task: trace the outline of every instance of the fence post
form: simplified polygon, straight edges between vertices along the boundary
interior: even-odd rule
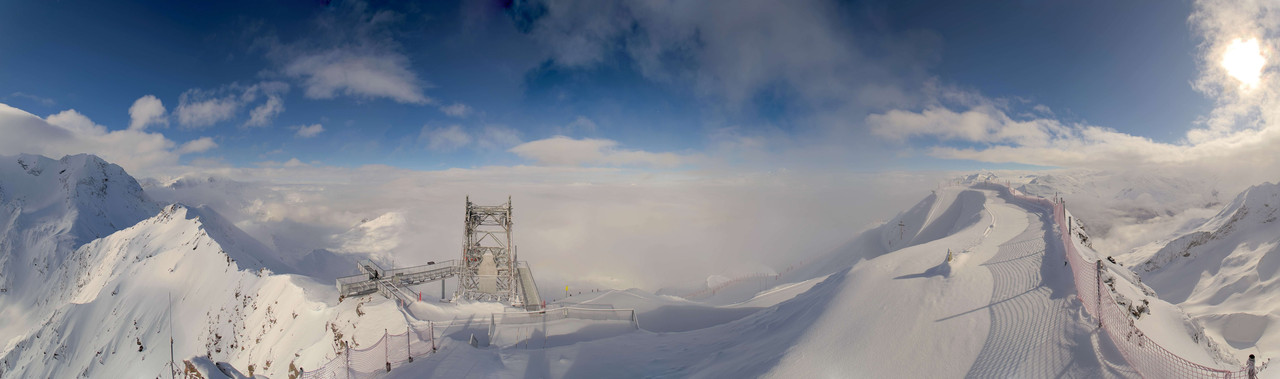
[[[349,344],[346,348],[345,370],[347,379],[351,379],[351,373],[350,362],[351,358],[350,349]]]
[[[406,330],[406,349],[409,363],[413,361],[411,346],[411,335],[412,329],[411,327]]]
[[[1255,356],[1252,354],[1250,354],[1247,363],[1247,374],[1249,379],[1256,379]]]
[[[389,338],[389,334],[387,329],[384,329],[384,338],[381,340],[384,344],[384,360],[387,373],[391,368],[389,358],[389,347],[390,343]]]
[[[429,329],[430,337],[432,345],[432,350],[434,353],[437,349],[436,346],[436,342],[434,337],[434,333],[433,322],[429,322]]]
[[[1102,297],[1102,280],[1103,264],[1101,259],[1096,261],[1096,273],[1095,273],[1097,285],[1097,300],[1095,310],[1095,316],[1098,320],[1099,327],[1102,327],[1102,311],[1101,307]]]

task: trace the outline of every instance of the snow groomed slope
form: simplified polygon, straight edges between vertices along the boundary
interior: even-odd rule
[[[1150,316],[1142,323],[1142,313],[1151,314],[1149,300],[1143,299],[1143,305],[1137,305],[1137,299],[1153,296],[1155,292],[1129,278],[1133,273],[1113,263],[1104,262],[1094,254],[1088,259],[1079,252],[1084,249],[1077,241],[1071,215],[1066,211],[1064,201],[1025,196],[1006,186],[990,184],[1013,198],[1051,209],[1061,242],[1066,249],[1067,262],[1071,267],[1078,296],[1083,307],[1098,323],[1132,368],[1145,377],[1176,378],[1246,378],[1266,367],[1265,363],[1256,368],[1250,361],[1244,367],[1224,368],[1199,363],[1178,352],[1204,353],[1200,350],[1183,347],[1174,352],[1152,337],[1164,339],[1166,343],[1186,343],[1167,330],[1143,330],[1142,325],[1154,325]],[[1159,312],[1163,315],[1182,312],[1174,307],[1174,311]],[[1202,354],[1187,354],[1200,356],[1200,362],[1205,362]]]
[[[990,304],[986,308],[991,321],[986,341],[966,376],[983,378],[1006,377],[1046,377],[1050,374],[1063,372],[1069,368],[1073,356],[1082,352],[1058,348],[1064,346],[1090,347],[1087,341],[1064,341],[1067,335],[1044,332],[1066,330],[1072,326],[1070,299],[1061,292],[1063,275],[1060,268],[1045,264],[1059,259],[1047,259],[1046,230],[1049,226],[1035,214],[1029,214],[1027,228],[1009,242],[999,245],[997,254],[980,265],[990,271],[993,282]],[[1055,249],[1052,256],[1061,258],[1061,249]],[[1046,285],[1045,280],[1055,280],[1054,285]]]

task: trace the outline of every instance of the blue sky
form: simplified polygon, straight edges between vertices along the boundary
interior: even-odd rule
[[[724,168],[835,168],[861,171],[998,167],[1095,166],[1133,161],[1127,152],[1141,151],[1138,161],[1160,163],[1213,140],[1266,129],[1255,113],[1263,96],[1234,92],[1213,59],[1232,38],[1266,34],[1271,27],[1264,15],[1231,31],[1213,22],[1233,14],[1216,1],[1011,1],[977,4],[950,1],[642,2],[543,1],[383,2],[72,2],[3,2],[0,11],[0,102],[65,128],[73,117],[50,117],[71,110],[111,133],[137,125],[132,136],[166,139],[154,158],[135,165],[264,166],[292,160],[344,168],[372,164],[427,170],[505,165],[626,166],[647,169]],[[129,114],[134,105],[149,105],[151,119]]]

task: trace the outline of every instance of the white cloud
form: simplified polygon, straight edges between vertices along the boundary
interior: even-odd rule
[[[291,60],[284,68],[284,73],[289,76],[302,79],[306,97],[321,99],[334,98],[339,94],[361,98],[387,98],[401,103],[416,104],[426,104],[433,101],[424,95],[421,80],[411,71],[408,58],[399,52],[337,48],[299,55]]]
[[[274,118],[285,110],[282,96],[289,91],[290,87],[287,83],[276,81],[264,81],[245,88],[240,96],[241,103],[247,105],[256,102],[260,95],[265,96],[266,100],[250,111],[250,118],[242,125],[248,127],[261,127],[270,125]],[[237,89],[238,85],[233,83],[229,88],[233,90]]]
[[[304,167],[309,166],[295,157],[283,163],[282,167],[291,168]]]
[[[296,136],[303,138],[311,138],[316,136],[321,133],[325,130],[322,125],[317,123],[317,124],[297,126],[293,128],[296,129]]]
[[[963,112],[956,112],[940,106],[930,107],[920,112],[894,110],[881,114],[868,115],[867,122],[873,134],[896,141],[903,141],[911,137],[922,136],[931,136],[946,140],[962,140],[971,142],[994,143],[1015,143],[1020,145],[1041,146],[1047,143],[1052,135],[1065,129],[1058,121],[1044,119],[1014,120],[1003,111],[990,104],[984,104],[969,109]]]
[[[231,94],[219,95],[214,92],[191,89],[180,95],[178,108],[174,111],[178,117],[179,124],[184,127],[194,129],[203,128],[233,118],[240,105],[238,96]]]
[[[146,95],[136,100],[128,110],[131,120],[128,128],[132,130],[143,130],[149,125],[167,125],[168,121],[166,115],[166,110],[161,101],[153,95]]]
[[[499,150],[506,149],[521,143],[520,131],[499,125],[487,125],[477,131],[471,132],[458,125],[453,125],[446,127],[434,128],[429,125],[424,125],[418,136],[419,142],[425,144],[429,150],[444,152],[452,151],[469,146],[484,150]]]
[[[439,109],[447,115],[460,118],[468,116],[472,111],[471,107],[461,103],[455,103],[445,106],[440,106]]]
[[[617,149],[617,141],[601,139],[577,139],[561,136],[533,141],[513,147],[509,151],[523,158],[531,160],[543,165],[578,166],[588,165],[603,166],[636,166],[659,167],[676,167],[682,163],[681,157],[673,153],[655,153],[636,150]]]
[[[451,125],[451,126],[439,128],[432,128],[429,126],[424,126],[420,135],[420,139],[426,142],[428,150],[446,152],[456,150],[472,143],[472,137],[468,134],[458,125]]]
[[[46,121],[50,124],[61,127],[76,134],[83,135],[103,135],[107,133],[107,127],[95,123],[86,116],[74,110],[67,110],[47,117]]]
[[[178,117],[179,124],[188,129],[197,129],[206,127],[235,118],[242,108],[256,103],[262,98],[266,99],[249,112],[249,118],[242,125],[248,127],[257,127],[268,126],[281,113],[285,110],[282,96],[289,91],[289,84],[277,81],[263,81],[249,86],[233,83],[212,90],[190,89],[180,95],[178,108],[174,112]]]
[[[522,142],[520,132],[514,129],[499,125],[488,125],[483,128],[481,132],[475,138],[475,143],[478,148],[491,150],[500,149],[506,149],[519,144]]]
[[[368,4],[361,2],[339,2],[325,12],[320,12],[312,22],[316,27],[304,33],[302,38],[285,42],[280,41],[278,35],[270,34],[258,42],[265,47],[266,56],[276,64],[280,73],[287,77],[299,80],[306,97],[316,99],[329,99],[341,96],[348,96],[360,99],[389,99],[400,103],[422,105],[434,102],[424,94],[424,88],[430,86],[412,70],[412,63],[394,37],[395,29],[405,18],[402,14],[389,10],[373,10]]]
[[[130,129],[109,131],[107,127],[95,123],[86,116],[74,110],[66,110],[42,119],[28,112],[0,103],[0,136],[0,154],[32,153],[58,158],[64,155],[87,153],[95,154],[109,161],[120,165],[136,175],[145,175],[176,166],[180,156],[195,149],[201,151],[211,148],[212,141],[205,142],[193,141],[184,146],[187,150],[176,148],[176,144],[162,134]]]
[[[262,104],[256,107],[250,111],[250,119],[246,121],[245,126],[268,126],[275,117],[284,111],[283,101],[280,96],[267,96],[267,100]]]
[[[197,153],[204,152],[217,147],[218,146],[211,138],[206,136],[185,143],[176,151],[180,154]]]

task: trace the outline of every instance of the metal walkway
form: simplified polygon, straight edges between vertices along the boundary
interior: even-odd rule
[[[397,298],[405,302],[412,302],[418,298],[406,287],[457,277],[461,269],[456,260],[451,260],[410,267],[386,270],[369,260],[361,260],[358,265],[362,274],[338,278],[336,284],[340,297],[360,296],[377,293],[389,298]],[[523,303],[518,306],[531,311],[542,310],[542,303],[533,276],[527,262],[519,261],[517,272]]]

